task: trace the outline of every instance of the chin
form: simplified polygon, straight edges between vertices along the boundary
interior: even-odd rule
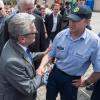
[[[32,42],[35,42],[35,40],[34,38]]]

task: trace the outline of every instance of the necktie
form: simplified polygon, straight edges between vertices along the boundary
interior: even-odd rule
[[[29,58],[30,60],[30,62],[34,67],[34,63],[32,63],[33,61],[32,54],[31,56],[31,51],[29,49],[28,47],[26,51]],[[33,74],[36,75],[35,69],[36,68],[32,67],[33,71]]]
[[[30,58],[31,64],[32,62],[32,56],[30,51],[28,47],[26,51],[28,55],[28,57]]]

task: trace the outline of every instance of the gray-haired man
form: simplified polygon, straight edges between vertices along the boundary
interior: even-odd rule
[[[36,40],[35,43],[31,44],[30,48],[32,52],[34,51],[38,52],[36,51],[41,51],[41,52],[45,50],[46,50],[46,49],[48,46],[47,40],[45,38],[45,32],[43,22],[42,17],[34,13],[34,6],[35,0],[18,0],[17,4],[18,8],[18,11],[21,12],[25,12],[31,14],[36,17],[35,22],[35,23],[38,33],[36,36]]]
[[[38,34],[36,34],[35,40],[36,38],[35,42],[30,45],[30,50],[33,52],[42,52],[46,50],[48,46],[48,43],[46,39],[45,38],[45,34],[43,22],[42,18],[36,14],[33,14],[34,6],[34,4],[35,0],[17,0],[18,12],[15,12],[18,13],[20,12],[21,13],[25,12],[24,13],[32,14],[31,15],[35,16],[35,22],[36,28],[38,32]],[[9,31],[8,33],[8,26],[7,28],[10,19],[15,15],[17,14],[12,15],[10,18],[9,17],[6,21],[6,23],[4,29],[5,27],[5,33],[4,31],[5,41],[6,39],[5,43],[9,38],[9,33],[8,35]],[[39,65],[39,62],[40,60],[36,62],[35,63],[36,67],[35,65],[36,69]]]
[[[27,48],[31,43],[35,42],[35,35],[37,31],[34,22],[34,18],[33,16],[26,13],[18,13],[11,19],[8,25],[8,29],[10,34],[10,38],[3,49],[1,54],[0,63],[0,100],[36,100],[36,91],[38,87],[39,87],[41,83],[42,73],[38,72],[40,71],[35,72],[34,65],[32,62],[32,59],[31,59],[33,56],[29,51],[27,54]],[[29,52],[30,54],[30,56],[29,57]],[[31,58],[30,57],[31,56]]]

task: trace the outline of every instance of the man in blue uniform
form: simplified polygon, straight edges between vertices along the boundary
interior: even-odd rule
[[[78,6],[80,7],[76,7],[73,11],[68,17],[69,21],[69,28],[66,29],[62,31],[56,36],[52,45],[51,50],[42,60],[41,65],[40,63],[40,68],[39,70],[43,71],[43,69],[44,65],[51,61],[54,57],[55,59],[55,63],[53,69],[50,74],[49,77],[47,85],[47,89],[46,100],[56,100],[56,98],[59,91],[61,99],[62,100],[77,100],[77,93],[78,87],[88,85],[94,82],[100,78],[100,42],[99,38],[95,33],[90,30],[89,30],[85,27],[89,24],[88,23],[90,20],[92,13],[91,9],[90,9],[86,6]],[[81,78],[84,74],[90,65],[92,63],[94,71],[86,80],[82,80]]]

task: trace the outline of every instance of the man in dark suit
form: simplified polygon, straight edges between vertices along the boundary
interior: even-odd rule
[[[61,26],[62,18],[60,14],[59,15],[59,11],[60,7],[59,4],[54,4],[53,11],[52,13],[45,18],[45,22],[48,35],[49,40],[52,40],[52,42],[57,33],[61,30]]]
[[[10,38],[5,45],[2,51],[0,59],[0,100],[36,100],[36,91],[39,86],[40,86],[41,82],[41,80],[43,73],[42,73],[38,71],[36,72],[33,64],[35,57],[34,59],[35,55],[28,51],[28,46],[34,42],[35,42],[35,35],[37,31],[35,26],[34,21],[35,17],[32,15],[25,13],[18,13],[12,18],[11,19],[8,25],[8,29],[10,37]],[[39,57],[38,55],[37,57]]]
[[[35,23],[38,33],[36,36],[36,40],[35,43],[31,44],[30,48],[32,52],[34,51],[38,52],[36,51],[42,51],[46,50],[47,46],[46,42],[45,35],[44,27],[42,18],[38,15],[32,12],[34,12],[34,4],[35,0],[18,0],[17,4],[18,6],[18,11],[21,12],[26,12],[26,13],[34,15],[36,17],[35,22]]]
[[[5,21],[7,18],[8,17],[6,13],[4,4],[2,0],[0,0],[0,54],[1,56],[1,52],[6,40],[5,39],[4,34],[3,34],[5,30],[4,29]]]
[[[35,20],[36,30],[37,28],[38,34],[36,34],[36,41],[29,46],[30,50],[33,52],[42,52],[46,50],[48,46],[48,43],[45,37],[45,33],[43,21],[41,17],[41,16],[38,15],[32,12],[34,12],[34,4],[35,0],[18,0],[17,4],[18,6],[18,11],[21,12],[25,12],[33,15],[33,17],[34,15],[36,19]],[[38,62],[35,62],[36,68],[36,70],[38,65],[39,67],[40,60],[36,61]]]

